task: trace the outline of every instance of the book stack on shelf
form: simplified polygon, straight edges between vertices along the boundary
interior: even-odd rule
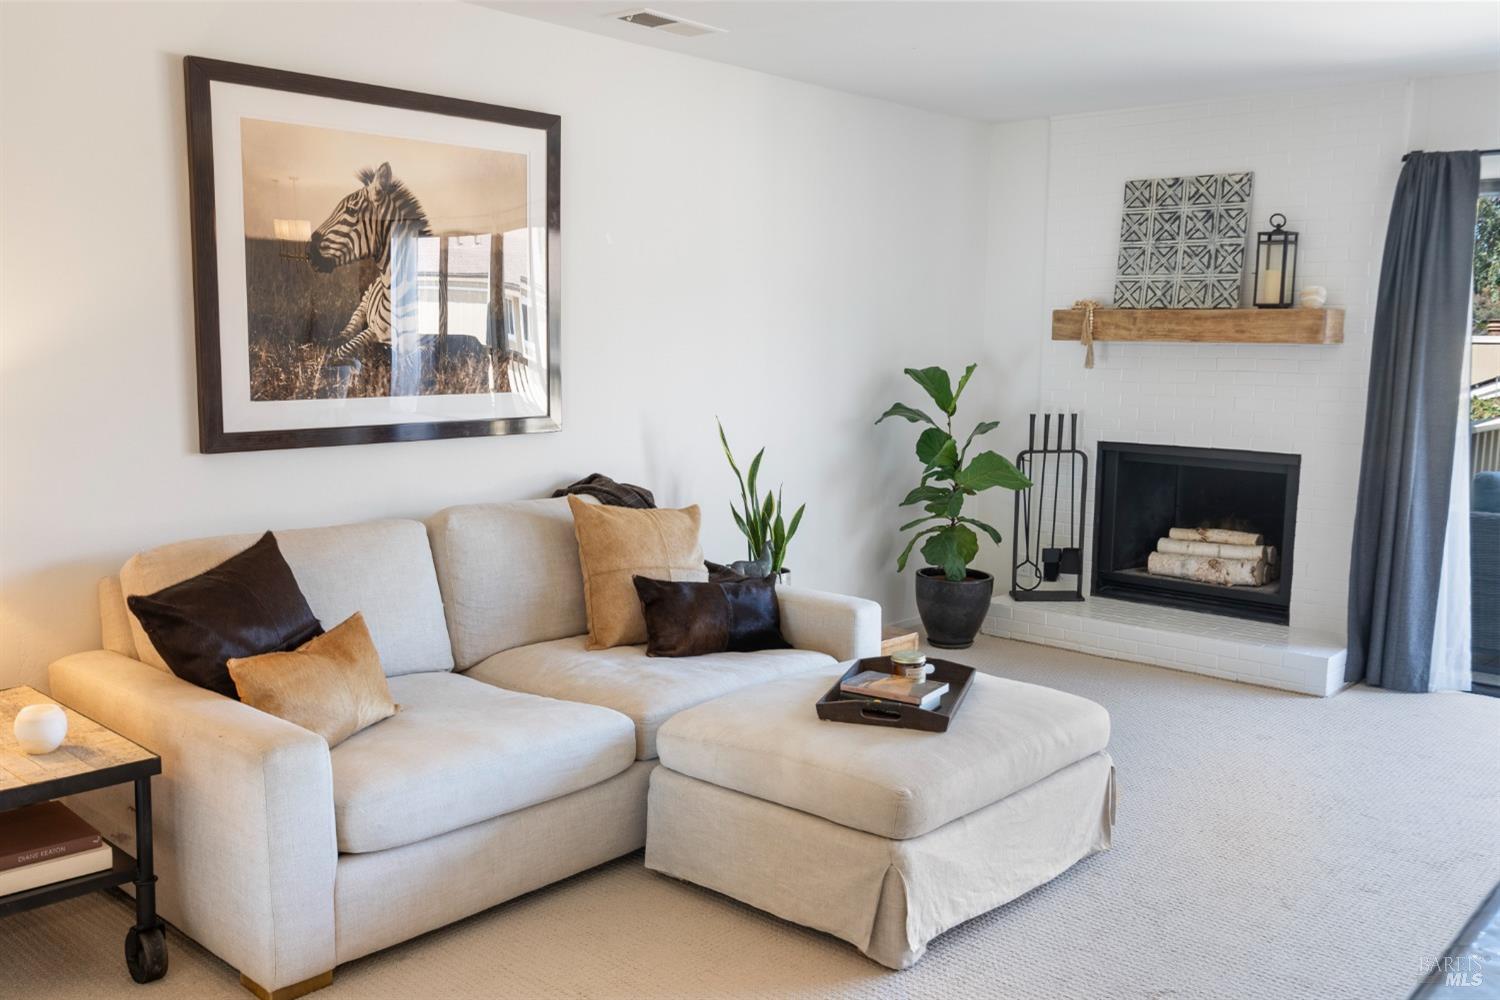
[[[112,868],[113,851],[96,830],[59,802],[49,801],[0,813],[0,897],[14,893],[92,874]]]

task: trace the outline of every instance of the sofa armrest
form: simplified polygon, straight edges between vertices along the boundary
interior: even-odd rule
[[[161,756],[163,773],[153,781],[153,837],[162,911],[186,932],[252,980],[270,990],[298,983],[335,967],[334,884],[337,855],[329,748],[319,735],[118,653],[101,650],[64,657],[49,666],[50,693],[59,701]]]
[[[879,604],[869,600],[823,592],[789,587],[776,589],[783,633],[795,648],[823,652],[841,661],[880,655],[882,611]]]

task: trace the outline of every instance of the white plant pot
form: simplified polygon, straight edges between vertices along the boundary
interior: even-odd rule
[[[58,748],[65,738],[68,727],[67,715],[60,706],[53,704],[23,706],[17,714],[13,726],[15,736],[21,750],[27,754],[38,755],[50,753]]]

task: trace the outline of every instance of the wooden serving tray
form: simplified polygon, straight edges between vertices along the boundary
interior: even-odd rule
[[[926,662],[934,668],[928,679],[946,682],[951,686],[935,709],[925,709],[900,702],[851,697],[842,693],[839,686],[852,675],[867,670],[896,673],[891,658],[884,656],[856,660],[815,704],[819,719],[831,721],[933,732],[946,732],[968,692],[975,672],[974,668],[940,659],[930,659]]]

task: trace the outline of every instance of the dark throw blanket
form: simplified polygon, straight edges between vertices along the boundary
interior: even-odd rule
[[[564,488],[554,491],[553,498],[574,494],[592,496],[603,504],[631,508],[648,509],[657,507],[652,492],[644,487],[626,483],[620,483],[605,475],[594,473]]]

